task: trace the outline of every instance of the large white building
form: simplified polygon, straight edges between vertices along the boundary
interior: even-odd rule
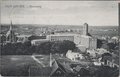
[[[86,22],[83,27],[83,34],[82,35],[78,34],[64,34],[66,33],[62,34],[55,34],[47,35],[47,39],[51,41],[61,41],[66,40],[73,41],[76,45],[78,47],[81,49],[81,48],[84,49],[85,51],[85,47],[87,49],[96,49],[97,47],[97,39],[89,35],[88,30],[88,25]],[[84,48],[82,48],[82,47],[83,47]]]
[[[88,49],[96,49],[97,47],[97,39],[91,36],[81,35],[80,40],[80,44],[83,45]]]
[[[80,35],[78,34],[54,34],[50,35],[47,35],[47,37],[45,37],[51,41],[59,41],[68,40],[74,42],[75,44],[79,44],[80,42]]]

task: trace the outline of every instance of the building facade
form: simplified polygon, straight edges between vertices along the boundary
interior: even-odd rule
[[[97,39],[89,35],[87,34],[89,34],[88,31],[88,25],[86,22],[83,27],[83,34],[82,35],[78,34],[64,34],[66,33],[62,34],[63,33],[59,34],[55,34],[47,35],[47,38],[45,38],[51,41],[59,41],[68,40],[73,42],[77,45],[76,46],[81,47],[82,46],[83,47],[87,49],[96,49],[97,47]],[[83,48],[82,47],[82,49],[83,49]],[[80,46],[80,45],[81,45],[81,46]]]
[[[32,35],[20,35],[18,36],[17,37],[17,42],[22,42],[23,43],[29,40],[28,38]]]
[[[47,38],[48,39],[51,41],[62,41],[67,40],[75,42],[74,41],[74,36],[72,35],[65,35],[61,34],[63,35],[48,35]]]

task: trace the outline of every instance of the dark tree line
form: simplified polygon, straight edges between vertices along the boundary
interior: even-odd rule
[[[98,39],[97,42],[97,48],[103,48],[111,52],[112,50],[116,50],[119,45],[119,43],[116,43],[112,42],[108,43],[107,41]]]
[[[74,50],[76,47],[74,43],[75,42],[67,41],[69,40],[65,40],[63,41],[59,41],[49,42],[45,42],[41,44],[36,47],[36,52],[41,54],[45,54],[54,53],[52,54],[57,53],[64,54],[69,50]]]
[[[35,51],[35,47],[31,45],[30,41],[28,41],[24,43],[8,43],[4,45],[1,45],[1,55],[30,55]]]
[[[108,66],[100,66],[95,72],[95,77],[118,77],[119,75],[119,69],[117,68],[112,68]]]
[[[42,43],[40,45],[36,46],[31,45],[31,43],[32,42],[28,41],[24,43],[8,43],[5,45],[1,45],[1,49],[0,47],[1,51],[1,55],[31,55],[35,53],[39,54],[43,54],[56,53],[60,53],[61,55],[61,53],[65,54],[68,50],[74,50],[76,47],[74,43],[75,42],[73,42],[67,40],[63,41],[59,41],[49,42],[51,41]]]

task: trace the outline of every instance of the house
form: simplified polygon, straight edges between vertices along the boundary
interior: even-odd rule
[[[96,66],[101,66],[102,65],[101,58],[102,60],[101,56],[100,58],[94,60],[93,64]]]
[[[60,67],[56,61],[54,61],[52,69],[50,76],[52,77],[53,76],[61,76],[65,77],[65,71],[61,66]]]
[[[102,55],[102,60],[101,61],[104,66],[109,66],[114,68],[118,67],[116,68],[119,68],[119,56],[108,55],[104,55],[103,57]]]
[[[52,69],[50,76],[51,77],[57,77],[55,76],[59,77],[57,76],[65,77],[69,77],[67,76],[72,77],[74,75],[73,71],[69,68],[71,67],[67,67],[63,64],[56,60],[55,60],[53,64]]]
[[[78,64],[72,64],[70,65],[73,70],[74,73],[76,77],[82,77],[80,76],[84,77],[85,75],[85,77],[90,76],[90,72],[89,67],[84,65]]]
[[[90,56],[94,58],[99,57],[103,54],[106,53],[110,52],[105,49],[101,48],[99,49],[97,49],[87,50],[87,52]]]
[[[73,52],[70,50],[68,50],[67,54],[66,52],[66,57],[72,60],[73,61],[78,61],[84,59],[86,58],[83,56],[84,55],[79,52]]]
[[[52,66],[50,67],[37,67],[39,66],[35,67],[35,66],[30,68],[29,71],[29,75],[32,76],[38,76],[51,77],[57,77],[55,76],[60,77],[66,77],[70,76],[68,77],[73,77],[73,71],[68,67],[67,67],[63,64],[56,60],[52,63]]]

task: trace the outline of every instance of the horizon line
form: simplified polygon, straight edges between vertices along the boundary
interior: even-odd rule
[[[81,25],[74,24],[76,25],[72,24],[16,24],[12,23],[12,25],[28,25],[32,26],[32,25],[36,26],[40,25],[45,26],[51,26],[49,25],[54,26],[83,26],[83,23],[82,25],[80,24]],[[120,26],[118,25],[91,25],[87,24],[90,26]],[[9,25],[11,24],[5,23],[1,23],[1,27],[3,25]]]

